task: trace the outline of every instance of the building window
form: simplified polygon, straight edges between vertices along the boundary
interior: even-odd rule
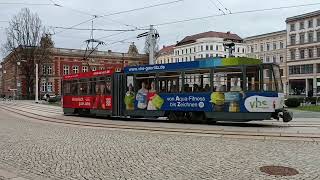
[[[295,24],[290,24],[290,31],[295,31]]]
[[[302,49],[300,51],[300,59],[304,59],[305,57],[305,51],[306,50]]]
[[[207,44],[206,46],[206,51],[210,50],[209,49],[209,46]]]
[[[289,73],[290,75],[297,74],[312,74],[313,72],[313,64],[308,64],[306,65],[301,65],[289,66]]]
[[[270,45],[271,44],[267,43],[267,51],[270,51]]]
[[[313,58],[313,49],[308,49],[308,56],[309,58]]]
[[[182,56],[184,54],[184,50],[182,48],[181,52]]]
[[[283,49],[284,47],[284,46],[283,42],[280,42],[280,49]]]
[[[318,18],[317,21],[317,26],[320,26],[320,18]]]
[[[264,51],[263,44],[260,44],[260,51],[263,52]]]
[[[296,58],[296,51],[297,50],[294,49],[290,50],[290,58],[291,60],[295,60]]]
[[[242,52],[245,53],[245,48],[244,49],[243,47]]]
[[[196,60],[196,56],[194,56],[194,60]]]
[[[49,65],[47,67],[47,73],[48,75],[52,75],[52,67],[53,66]]]
[[[317,73],[320,73],[320,64],[317,64]]]
[[[296,43],[296,35],[291,35],[290,38],[290,43],[291,45],[295,45]]]
[[[280,63],[283,63],[283,56],[280,56]]]
[[[209,54],[206,54],[206,58],[209,58]]]
[[[305,35],[306,34],[302,33],[300,35],[300,44],[304,44],[305,42]]]
[[[46,65],[43,65],[42,68],[42,73],[44,76],[47,72],[46,71]]]
[[[88,66],[82,66],[82,72],[88,72]]]
[[[41,92],[46,92],[46,82],[42,82],[41,85]]]
[[[94,65],[92,68],[92,71],[96,71],[96,67]]]
[[[213,50],[213,45],[210,45],[210,50]]]
[[[192,49],[191,48],[189,49],[190,53],[192,53]]]
[[[304,21],[301,21],[300,24],[300,30],[304,29]]]
[[[276,56],[273,56],[273,62],[276,63]]]
[[[68,75],[69,73],[69,66],[65,65],[63,67],[63,73],[64,75]]]
[[[202,52],[204,48],[202,47],[204,46],[201,46],[201,50]]]
[[[201,53],[200,58],[203,58],[203,55]]]
[[[276,42],[273,42],[273,50],[276,50],[277,49],[277,45]]]
[[[318,31],[316,32],[317,42],[320,42],[320,31]]]
[[[194,47],[194,52],[196,52],[196,47]]]
[[[105,67],[100,67],[100,70],[105,70]],[[165,64],[165,59],[164,62]]]
[[[53,83],[52,82],[48,82],[47,85],[47,91],[49,92],[53,92]]]
[[[308,28],[312,28],[313,26],[313,20],[309,20],[308,23]]]
[[[309,43],[313,43],[313,32],[309,32],[308,35],[308,41]]]
[[[79,72],[79,66],[73,66],[73,73],[75,74]]]
[[[320,57],[320,47],[317,47],[317,57]]]
[[[259,50],[257,48],[257,44],[255,44],[254,47],[254,51],[255,51]]]
[[[268,55],[266,58],[266,62],[269,63],[270,61],[270,57]]]
[[[217,44],[216,46],[216,50],[218,51],[219,50],[219,46]]]

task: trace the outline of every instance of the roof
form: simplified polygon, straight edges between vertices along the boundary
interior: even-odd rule
[[[209,32],[205,32],[189,36],[187,36],[179,42],[178,42],[176,46],[180,46],[182,45],[196,42],[197,39],[213,37],[221,38],[230,40],[235,41],[242,41],[243,39],[236,34],[235,34],[228,32],[223,32],[207,31]]]
[[[175,45],[171,45],[169,46],[165,46],[159,51],[159,55],[166,54],[168,54],[173,53]]]
[[[320,10],[316,11],[315,11],[299,15],[296,16],[288,17],[286,20],[287,23],[290,22],[303,19],[307,18],[316,17],[314,16],[319,16],[320,14]]]
[[[65,75],[63,76],[63,80],[69,80],[83,78],[90,78],[98,76],[102,76],[111,75],[115,72],[114,71],[113,69],[107,69],[107,70],[91,71],[87,72],[83,72],[75,74]]]
[[[125,67],[123,71],[127,74],[134,74],[149,73],[174,71],[175,72],[183,70],[194,69],[210,68],[221,67],[240,66],[243,65],[255,65],[260,64],[262,63],[260,59],[256,59],[243,57],[241,57],[223,58],[217,57],[213,57],[209,58],[199,59],[195,61],[174,63],[162,64],[149,65],[135,66]]]
[[[249,40],[253,39],[266,37],[278,35],[285,34],[286,36],[287,31],[285,30],[280,30],[282,31],[277,31],[263,34],[257,35],[252,36],[244,38],[244,40]]]

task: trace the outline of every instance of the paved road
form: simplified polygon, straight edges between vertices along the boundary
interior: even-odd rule
[[[229,139],[201,136],[169,134],[160,134],[156,133],[85,128],[38,122],[4,111],[0,109],[0,180],[2,169],[13,172],[19,177],[30,179],[146,179],[316,179],[320,179],[320,144],[316,142],[290,141],[235,139]],[[259,167],[266,165],[280,165],[294,168],[300,171],[298,175],[291,177],[280,177],[267,175],[259,171]]]

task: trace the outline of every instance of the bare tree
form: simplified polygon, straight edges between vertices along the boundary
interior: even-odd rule
[[[9,23],[9,26],[6,30],[7,40],[5,44],[4,43],[4,48],[11,58],[13,58],[13,61],[20,64],[21,73],[26,83],[26,89],[28,98],[30,98],[34,88],[35,76],[35,64],[39,64],[39,79],[41,79],[44,75],[41,70],[43,66],[51,61],[51,55],[50,51],[53,46],[53,43],[45,28],[42,24],[40,19],[38,15],[31,13],[29,9],[26,8],[21,10],[18,14],[13,17]]]

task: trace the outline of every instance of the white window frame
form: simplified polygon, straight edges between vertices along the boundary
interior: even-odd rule
[[[68,75],[70,73],[70,69],[69,65],[63,65],[63,73],[64,75]]]

